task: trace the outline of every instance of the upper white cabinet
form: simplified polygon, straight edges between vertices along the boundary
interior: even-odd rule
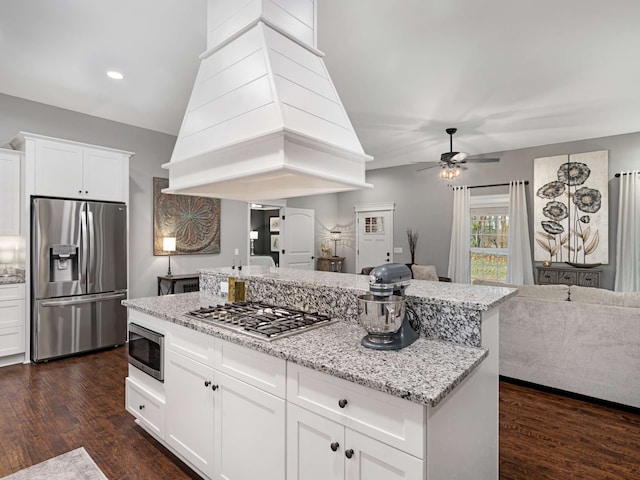
[[[11,143],[25,150],[26,166],[26,184],[29,195],[84,199],[88,200],[128,202],[129,158],[133,153],[31,134],[22,133]]]
[[[21,188],[20,175],[20,166],[21,152],[3,149],[0,149],[0,236],[16,236],[20,234],[20,192]]]

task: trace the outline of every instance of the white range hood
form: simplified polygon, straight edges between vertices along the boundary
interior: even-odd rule
[[[316,0],[208,0],[207,43],[195,84],[170,162],[162,166],[169,170],[169,187],[164,192],[243,200],[283,198],[368,188],[373,186],[365,182],[365,162],[373,158],[365,154],[335,89],[322,59],[323,54],[316,49]]]

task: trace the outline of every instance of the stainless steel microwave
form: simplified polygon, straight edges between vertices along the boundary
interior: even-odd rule
[[[164,335],[153,331],[134,323],[129,323],[129,336],[128,351],[129,363],[151,376],[164,383]]]

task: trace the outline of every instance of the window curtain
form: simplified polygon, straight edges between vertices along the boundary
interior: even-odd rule
[[[531,249],[530,242],[526,198],[525,185],[524,181],[511,181],[509,185],[509,222],[508,253],[509,257],[507,273],[507,283],[523,285],[530,285],[534,284]]]
[[[640,292],[640,171],[635,170],[631,172],[623,172],[620,176],[620,181],[616,249],[616,269],[614,290],[621,292]]]
[[[467,186],[455,187],[453,193],[453,217],[448,272],[448,276],[453,282],[460,283],[470,283],[470,236],[471,232],[470,223],[470,192]]]

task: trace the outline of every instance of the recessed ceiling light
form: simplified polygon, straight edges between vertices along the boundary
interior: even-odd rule
[[[124,75],[122,73],[115,71],[107,71],[106,74],[108,77],[116,80],[120,80],[124,79]]]

